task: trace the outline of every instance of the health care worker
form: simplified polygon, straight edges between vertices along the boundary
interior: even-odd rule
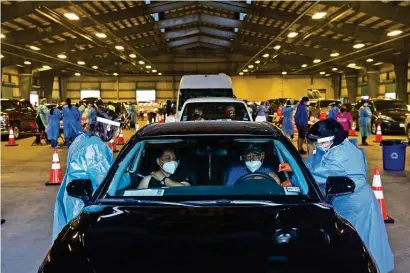
[[[294,136],[293,116],[293,114],[292,101],[288,100],[286,104],[286,107],[282,110],[283,120],[282,125],[282,129],[286,136],[289,136],[292,140]]]
[[[53,148],[58,148],[58,140],[60,133],[60,123],[61,113],[58,109],[53,106],[52,106],[48,114],[48,125],[45,131],[47,133],[47,137],[51,144],[52,149]]]
[[[371,129],[370,130],[372,113],[368,105],[368,100],[363,99],[362,101],[363,105],[360,108],[359,113],[359,117],[360,133],[362,137],[362,145],[366,145],[365,146],[369,145],[366,140],[367,140],[368,135],[370,135]]]
[[[308,134],[308,139],[314,142],[316,149],[316,154],[309,156],[307,162],[307,166],[323,192],[325,192],[326,181],[329,176],[344,176],[353,180],[355,184],[355,189],[353,193],[344,195],[336,196],[332,201],[335,211],[343,218],[350,222],[356,230],[369,251],[375,260],[381,273],[386,273],[394,269],[394,257],[390,247],[386,230],[379,204],[371,188],[367,183],[367,164],[365,156],[362,150],[357,147],[346,138],[347,136],[341,125],[335,120],[328,119],[314,123]]]
[[[94,192],[101,183],[113,162],[113,153],[105,142],[111,140],[120,125],[117,116],[113,111],[105,110],[97,111],[97,119],[92,131],[79,135],[70,146],[67,157],[67,165],[66,174],[63,180],[56,198],[56,203],[54,211],[53,236],[53,242],[66,224],[77,216],[78,216],[84,205],[83,201],[77,198],[72,197],[67,194],[66,187],[73,179],[91,179]]]
[[[71,104],[71,99],[67,97],[66,101],[66,105],[64,105],[62,109],[63,117],[63,125],[65,142],[64,145],[68,146],[70,141],[72,141],[79,135],[81,131],[78,125],[79,119],[81,120],[80,116],[79,118],[79,113],[76,107]]]
[[[339,114],[340,112],[340,110],[337,105],[336,102],[332,102],[329,104],[330,108],[330,109],[328,113],[328,117],[329,119],[333,119],[336,120],[338,112]]]

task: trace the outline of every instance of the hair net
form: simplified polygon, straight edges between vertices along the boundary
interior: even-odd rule
[[[309,98],[305,96],[306,97],[302,97],[301,101],[304,102],[308,102],[309,100]]]
[[[318,122],[313,125],[310,129],[308,133],[308,139],[315,141],[316,141],[321,138],[329,137],[334,136],[334,138],[333,142],[334,142],[333,146],[337,145],[341,143],[347,138],[347,134],[344,130],[341,124],[335,120],[331,119],[327,119]]]
[[[95,135],[101,138],[101,140],[107,142],[111,140],[114,136],[116,132],[120,125],[120,117],[113,111],[106,109],[100,109],[102,110],[98,110],[96,114],[97,116],[96,122],[92,129],[92,135]]]

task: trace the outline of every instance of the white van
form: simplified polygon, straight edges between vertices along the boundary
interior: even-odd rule
[[[192,98],[211,97],[228,97],[235,98],[233,93],[232,82],[230,77],[224,74],[217,75],[186,75],[182,77],[180,83],[178,92],[177,109],[177,120],[180,120],[182,107],[187,100]]]

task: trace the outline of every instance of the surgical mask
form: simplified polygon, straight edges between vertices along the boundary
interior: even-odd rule
[[[307,101],[306,104],[308,107],[310,105],[310,101]]]
[[[249,170],[250,171],[253,173],[258,170],[259,170],[260,166],[261,168],[262,162],[258,160],[259,161],[247,161],[245,162],[246,166]]]
[[[178,161],[172,161],[164,163],[162,167],[161,167],[163,171],[169,174],[174,174],[174,173],[178,166]]]
[[[315,144],[316,150],[319,152],[325,153],[326,152],[330,149],[333,144],[333,141],[326,141],[328,142],[324,142],[320,144]]]
[[[368,105],[368,103],[364,103],[363,106],[367,107]]]

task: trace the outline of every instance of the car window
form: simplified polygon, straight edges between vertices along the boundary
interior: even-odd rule
[[[388,100],[384,101],[375,101],[374,104],[377,110],[380,111],[392,109],[398,110],[397,109],[407,110],[407,106],[404,102],[400,101],[393,101]]]
[[[179,93],[179,102],[178,107],[179,107],[178,111],[181,111],[182,108],[184,103],[189,99],[193,98],[210,97],[234,97],[232,89],[181,89]]]
[[[236,102],[203,102],[199,103],[190,103],[186,104],[182,114],[182,121],[205,120],[227,120],[246,121],[250,120],[246,106],[242,103]]]
[[[323,108],[329,107],[329,104],[333,102],[338,102],[336,103],[340,104],[340,101],[336,100],[321,100],[319,101],[319,105],[322,109]]]
[[[2,111],[6,111],[15,110],[16,106],[15,102],[11,101],[3,100],[1,102],[1,109]]]
[[[199,196],[225,198],[241,196],[241,198],[253,198],[257,196],[264,196],[268,199],[278,196],[285,199],[289,196],[300,196],[304,199],[313,197],[318,198],[312,186],[308,181],[302,169],[305,167],[302,161],[298,162],[284,144],[275,139],[236,138],[232,136],[203,136],[189,137],[185,136],[177,139],[171,138],[155,140],[142,140],[129,152],[117,167],[104,198],[121,197],[159,197],[176,196],[187,199],[194,199]],[[163,174],[165,170],[172,173],[168,178],[178,184],[168,185],[163,185],[157,176]],[[261,162],[261,166],[253,174],[264,173],[270,177],[253,177],[250,169],[251,161]],[[278,172],[279,165],[284,162],[288,162],[293,172]],[[280,184],[286,181],[291,181],[287,186]],[[245,152],[253,149],[257,152]]]

